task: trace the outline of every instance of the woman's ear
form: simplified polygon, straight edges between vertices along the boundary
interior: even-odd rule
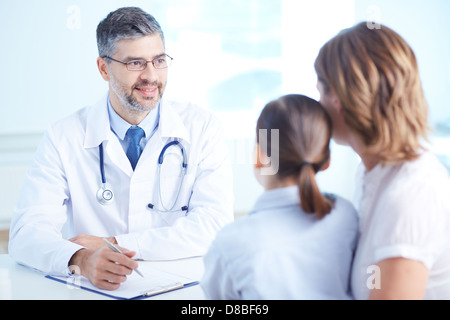
[[[324,102],[323,104],[329,107],[332,107],[332,109],[337,111],[337,113],[342,114],[343,109],[342,108],[342,104],[340,99],[336,92],[332,89],[330,89],[328,93],[327,92],[323,98]]]
[[[332,97],[333,104],[340,115],[342,115],[343,111],[342,104],[340,99],[337,94],[333,92]]]
[[[269,163],[269,160],[267,156],[265,155],[260,146],[257,142],[255,145],[254,156],[254,168],[256,169],[260,169],[266,167],[267,167],[267,163]]]
[[[328,169],[330,165],[331,161],[331,157],[329,155],[328,159],[325,164],[324,164],[320,170],[320,171],[324,171]]]
[[[254,153],[254,168],[256,169],[260,169],[262,166],[260,154],[260,147],[258,143],[255,144]]]
[[[316,86],[320,94],[320,103],[327,109],[331,107],[336,110],[339,112],[337,113],[342,113],[342,105],[338,95],[337,94],[334,89],[328,87],[328,85],[325,85],[323,81],[319,80],[318,80]]]

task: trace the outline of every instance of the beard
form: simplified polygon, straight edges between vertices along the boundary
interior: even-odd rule
[[[117,81],[115,77],[111,77],[110,80],[111,87],[113,91],[120,100],[125,108],[131,111],[138,112],[148,112],[152,110],[157,106],[163,95],[165,85],[159,82],[152,82],[145,80],[139,82],[133,85],[132,89],[130,93],[128,93],[126,87]],[[133,97],[133,93],[135,89],[142,86],[156,86],[158,91],[157,95],[153,97],[143,97],[144,101],[140,103],[134,95]]]

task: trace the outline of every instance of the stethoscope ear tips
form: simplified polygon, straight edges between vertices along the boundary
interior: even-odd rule
[[[150,203],[147,206],[148,208],[152,210],[153,208],[154,210],[154,204]],[[188,206],[183,206],[181,209],[181,211],[188,211]],[[170,211],[161,211],[164,212],[172,212]],[[159,211],[161,210],[156,209]]]

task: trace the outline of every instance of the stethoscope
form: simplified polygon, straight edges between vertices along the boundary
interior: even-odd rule
[[[152,210],[156,210],[161,212],[165,212],[188,211],[188,205],[181,207],[181,209],[174,209],[179,197],[181,190],[184,178],[186,174],[187,168],[187,157],[183,146],[180,141],[175,140],[166,144],[163,148],[158,158],[158,184],[159,192],[160,204],[162,208],[156,207],[151,203],[148,204],[147,207]],[[177,190],[175,199],[173,203],[170,207],[165,205],[161,193],[161,168],[163,164],[166,151],[171,147],[175,147],[175,146],[179,148],[183,157],[181,171],[181,177]],[[100,204],[104,205],[108,205],[112,203],[114,199],[114,194],[112,190],[107,185],[106,177],[104,167],[104,157],[103,144],[99,144],[99,156],[101,179],[101,185],[97,193],[97,199]]]

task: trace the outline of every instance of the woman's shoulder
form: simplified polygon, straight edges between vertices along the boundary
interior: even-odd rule
[[[406,162],[399,166],[398,170],[393,171],[393,175],[390,180],[390,185],[384,187],[383,197],[386,202],[411,206],[419,201],[428,203],[430,200],[448,202],[450,199],[448,196],[448,190],[450,190],[450,180],[448,170],[432,152],[425,151],[415,160]]]
[[[336,230],[342,229],[348,231],[352,229],[356,235],[358,229],[359,223],[359,216],[357,211],[352,203],[348,200],[340,196],[328,194],[324,194],[330,199],[332,199],[333,203],[334,204],[330,213],[324,217],[323,222],[329,226],[327,227]]]
[[[429,151],[423,151],[417,159],[410,161],[404,163],[399,166],[399,170],[395,171],[397,175],[398,180],[416,182],[421,182],[442,183],[449,184],[449,179],[448,170],[437,157],[435,154]]]
[[[332,213],[338,214],[341,215],[347,215],[351,217],[357,218],[358,215],[354,205],[348,200],[338,195],[329,193],[324,193],[325,196],[331,201],[332,201],[333,205]]]

